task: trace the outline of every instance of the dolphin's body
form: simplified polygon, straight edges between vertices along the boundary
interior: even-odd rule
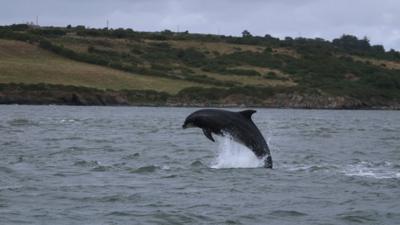
[[[265,157],[265,168],[272,168],[272,159],[269,148],[263,136],[257,127],[251,119],[252,114],[256,112],[255,110],[248,110],[237,112],[233,112],[225,110],[211,109],[203,109],[194,112],[187,117],[182,127],[184,128],[197,127],[202,129],[206,137],[212,141],[216,141],[212,138],[212,133],[222,136],[226,133],[230,134],[234,140],[246,146],[253,151],[256,156],[261,159]]]

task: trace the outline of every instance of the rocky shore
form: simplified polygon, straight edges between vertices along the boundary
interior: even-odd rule
[[[0,87],[0,104],[56,105],[78,105],[89,106],[93,105],[108,106],[161,106],[194,107],[255,107],[278,108],[294,108],[317,109],[381,109],[400,110],[400,100],[390,100],[382,98],[373,98],[365,100],[358,99],[347,96],[335,96],[317,95],[294,93],[278,93],[264,98],[260,98],[238,94],[229,95],[222,98],[214,99],[208,99],[205,97],[194,99],[183,94],[170,95],[166,93],[162,93],[153,91],[124,91],[100,90],[88,88],[72,87],[65,86],[39,85],[34,86],[14,84]]]

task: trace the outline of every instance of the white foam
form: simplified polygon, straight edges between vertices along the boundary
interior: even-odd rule
[[[356,176],[369,177],[378,179],[393,178],[400,178],[400,171],[395,169],[391,167],[391,163],[389,162],[385,162],[384,165],[372,165],[374,164],[367,162],[363,161],[356,164],[350,165],[348,165],[343,171],[343,173],[348,176]]]
[[[212,162],[211,168],[255,168],[264,166],[264,160],[257,158],[255,154],[251,150],[245,146],[234,141],[232,137],[227,135],[224,137],[214,136],[214,137],[218,143],[217,156],[213,163]]]

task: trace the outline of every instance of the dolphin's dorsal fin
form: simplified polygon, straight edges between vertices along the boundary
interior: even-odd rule
[[[212,136],[211,131],[212,130],[206,129],[202,128],[204,129],[202,129],[205,136],[212,141],[215,142],[215,141]]]
[[[252,114],[256,113],[256,110],[243,110],[245,111],[240,111],[239,113],[246,118],[251,120],[251,118]]]

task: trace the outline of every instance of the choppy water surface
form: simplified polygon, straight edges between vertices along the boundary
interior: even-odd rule
[[[185,117],[196,109],[192,108],[85,107],[34,106],[0,106],[0,224],[305,224],[399,224],[400,218],[400,111],[340,111],[259,109],[253,118],[268,141],[273,155],[275,169],[253,168],[258,166],[255,158],[244,149],[223,138],[218,139],[219,143],[213,143],[206,139],[199,129],[182,130],[181,126]]]

